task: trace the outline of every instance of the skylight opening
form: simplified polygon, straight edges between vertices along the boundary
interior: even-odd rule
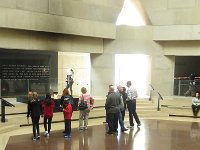
[[[125,0],[124,3],[123,7],[119,15],[117,20],[116,25],[122,25],[137,26],[144,26],[145,24],[145,22],[141,15],[136,6],[133,2],[130,1],[132,0]]]

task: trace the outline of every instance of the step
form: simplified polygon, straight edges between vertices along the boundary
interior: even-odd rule
[[[16,115],[6,115],[6,119],[7,119],[9,123],[13,124],[17,124],[19,125],[23,124],[27,124],[28,122],[26,115],[27,114],[18,114]],[[91,113],[90,111],[89,117],[100,117],[105,116],[105,109],[97,108],[99,109],[95,109],[91,110]],[[58,113],[54,113],[53,120],[54,122],[55,120],[55,122],[64,120],[63,112],[56,112]],[[72,119],[77,120],[79,117],[79,111],[73,111]],[[40,123],[44,122],[43,121],[42,116],[40,119]],[[31,123],[31,118],[29,118],[29,122]]]
[[[17,129],[21,127],[19,125],[7,123],[6,122],[4,123],[0,123],[0,134],[12,131]]]
[[[193,117],[193,114],[191,106],[189,107],[179,107],[175,106],[177,107],[163,107],[162,110],[168,113],[169,113],[170,116],[182,116],[185,117],[183,116],[188,117]],[[198,113],[198,117],[200,117],[200,113]]]
[[[138,113],[139,118],[140,117],[150,117],[148,118],[153,117],[169,117],[169,114],[165,112],[152,112],[150,113],[146,113],[144,114]]]

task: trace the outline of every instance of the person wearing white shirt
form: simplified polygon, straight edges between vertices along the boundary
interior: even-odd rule
[[[133,128],[134,127],[133,116],[136,122],[138,127],[142,124],[141,123],[137,114],[136,109],[136,98],[138,97],[137,92],[135,88],[130,85],[132,85],[131,81],[128,81],[127,84],[128,89],[127,90],[127,98],[126,100],[127,106],[129,113],[129,118],[130,128]]]
[[[74,82],[73,78],[74,74],[74,71],[70,68],[68,69],[67,70],[67,76],[66,80],[67,84],[67,88],[70,88],[70,92],[72,96],[72,86]]]
[[[196,92],[196,97],[193,97],[192,100],[192,109],[194,117],[196,118],[198,113],[200,109],[200,99],[199,92]]]

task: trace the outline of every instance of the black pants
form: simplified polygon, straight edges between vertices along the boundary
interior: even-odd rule
[[[71,120],[69,119],[65,119],[65,133],[66,135],[70,135],[71,133]]]
[[[119,116],[119,112],[117,113],[107,113],[108,117],[107,120],[108,118],[107,122],[108,120],[109,131],[108,132],[110,133],[117,132],[118,124]]]
[[[194,117],[197,117],[197,115],[200,109],[200,106],[192,105],[192,108]]]
[[[129,113],[129,120],[130,126],[134,126],[133,120],[133,116],[134,118],[138,125],[139,123],[140,125],[140,121],[136,112],[136,100],[130,100],[128,101],[127,102],[127,106]]]
[[[49,134],[51,129],[51,122],[52,122],[52,117],[49,118],[44,117],[44,129],[45,129],[45,131],[48,131]],[[48,124],[48,127],[47,127],[47,124]],[[48,129],[47,129],[48,128]]]
[[[73,79],[69,81],[67,81],[67,88],[69,88],[72,96],[72,86],[74,82]]]
[[[39,124],[40,116],[36,117],[31,117],[32,121],[32,125],[33,129],[32,127],[33,131],[33,135],[36,139],[36,131],[38,136],[39,134],[40,136]]]

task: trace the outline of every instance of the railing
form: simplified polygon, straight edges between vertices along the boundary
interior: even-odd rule
[[[149,93],[150,91],[149,96],[149,100],[150,102],[152,100],[152,96],[154,89],[153,85],[151,83],[149,86],[150,88],[150,89]]]
[[[177,96],[193,96],[198,89],[199,92],[200,88],[200,79],[198,78],[194,80],[190,80],[183,78],[175,78],[174,81],[174,95]]]
[[[163,100],[163,98],[159,92],[158,93],[158,100],[157,111],[160,111],[160,100]]]
[[[15,107],[15,106],[7,101],[0,97],[1,103],[1,122],[5,122],[6,118],[5,120],[5,106],[14,107]]]
[[[27,98],[28,92],[28,91],[33,90],[31,91],[35,91],[40,95],[45,95],[50,92],[52,93],[54,92],[58,92],[58,86],[57,79],[38,80],[14,80],[0,79],[0,97],[9,98],[17,98],[18,100],[21,99]]]
[[[6,99],[9,98],[17,98],[17,101],[20,102],[26,101],[28,97],[28,92],[31,90],[36,92],[39,94],[39,98],[43,97],[49,92],[55,95],[55,97],[57,93],[59,96],[62,95],[62,92],[64,88],[66,88],[67,83],[63,80],[61,81],[57,79],[59,78],[46,78],[48,79],[33,80],[23,79],[25,80],[17,79],[12,80],[6,79],[0,79],[0,97],[2,97]],[[79,81],[75,80],[72,87],[73,92],[73,96],[77,96],[81,95],[81,87],[86,87],[88,92],[90,92],[90,84],[83,80],[84,81]]]

